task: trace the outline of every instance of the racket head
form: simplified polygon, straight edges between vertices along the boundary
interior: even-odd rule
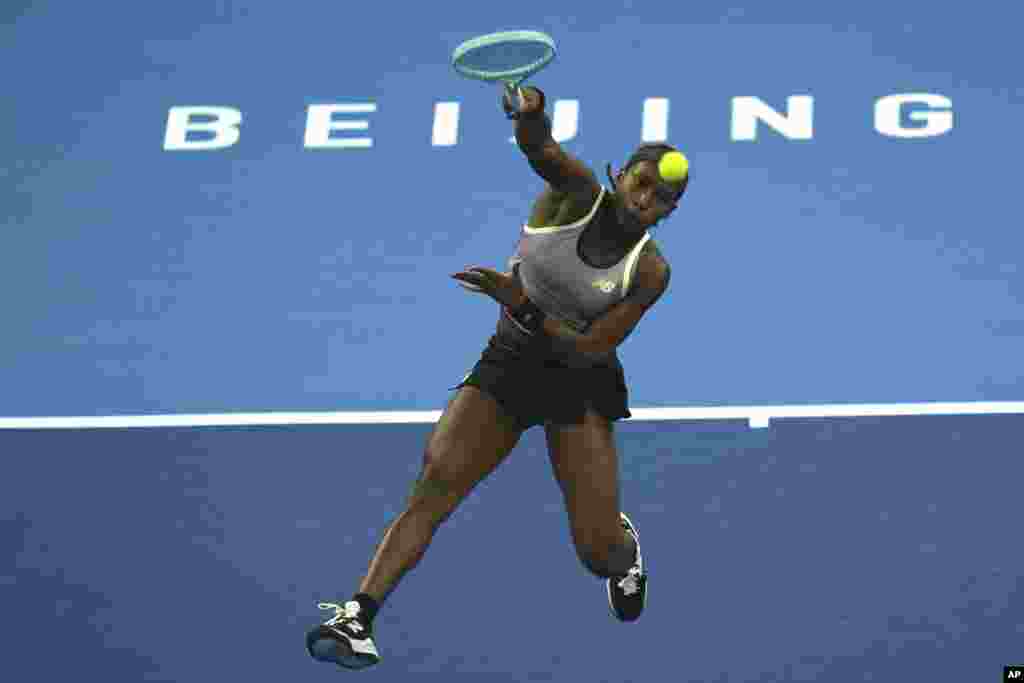
[[[502,81],[506,83],[516,84],[545,67],[554,59],[556,52],[554,40],[546,34],[538,31],[521,30],[498,32],[475,37],[460,44],[453,52],[451,62],[453,67],[460,75],[473,79],[490,82]]]

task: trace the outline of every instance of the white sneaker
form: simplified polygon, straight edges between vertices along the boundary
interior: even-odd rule
[[[363,669],[379,662],[380,657],[372,637],[372,626],[362,618],[360,604],[354,600],[341,605],[330,603],[319,603],[318,608],[325,610],[333,609],[336,614],[322,624],[308,632],[306,638],[306,645],[310,655],[319,661],[328,661],[350,669]]]
[[[632,535],[636,544],[636,551],[634,564],[628,571],[626,575],[607,579],[607,590],[609,605],[613,614],[621,621],[629,622],[638,619],[642,612],[646,603],[647,583],[647,578],[640,549],[638,532],[630,520],[625,514],[620,512],[621,523],[624,529]]]

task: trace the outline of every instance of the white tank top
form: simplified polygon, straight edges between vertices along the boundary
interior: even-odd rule
[[[517,268],[526,294],[532,302],[548,315],[559,319],[580,332],[585,332],[592,322],[628,294],[640,252],[651,236],[647,232],[623,259],[607,268],[594,268],[583,261],[578,252],[580,236],[593,219],[606,194],[606,190],[603,186],[588,214],[576,222],[563,226],[543,227],[523,226],[521,238],[515,251],[508,262],[510,268]]]

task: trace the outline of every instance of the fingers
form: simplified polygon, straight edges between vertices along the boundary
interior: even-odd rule
[[[536,106],[538,99],[534,93],[530,92],[530,88],[517,88],[517,92],[519,97],[520,107],[520,111],[531,113],[536,110]]]
[[[524,88],[517,88],[520,96],[521,108],[521,112],[528,114],[535,114],[544,110],[544,96],[540,89],[533,86],[528,86]]]
[[[457,273],[452,274],[452,277],[461,276],[476,279],[481,279],[491,281],[496,281],[503,275],[492,269],[476,266],[468,267],[464,270]]]
[[[534,114],[544,110],[544,95],[537,87],[529,86],[524,88],[507,82],[501,84],[503,92],[502,99],[502,105],[507,116],[513,119],[517,118],[522,114]]]
[[[465,270],[451,275],[457,282],[462,287],[471,291],[489,293],[493,287],[493,283],[487,273],[481,271],[487,269],[469,268]]]
[[[464,270],[450,275],[459,285],[468,290],[485,294],[502,305],[515,307],[521,305],[525,297],[521,286],[512,275],[481,266],[470,266]]]
[[[484,289],[478,285],[463,281],[458,281],[457,279],[457,284],[463,288],[469,291],[480,293],[486,293]]]
[[[507,117],[511,119],[517,118],[523,107],[523,99],[521,90],[510,83],[502,83],[503,90],[502,105]]]
[[[473,272],[478,273],[490,279],[499,277],[500,275],[496,270],[480,266],[473,266],[467,269],[469,272]]]

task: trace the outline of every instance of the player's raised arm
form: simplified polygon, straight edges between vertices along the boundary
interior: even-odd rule
[[[568,153],[552,138],[551,121],[545,111],[545,96],[540,89],[532,86],[514,90],[510,97],[519,100],[511,103],[508,89],[503,96],[503,105],[510,118],[515,121],[515,136],[517,144],[534,170],[557,192],[572,193],[583,193],[595,196],[600,189],[600,184],[595,175],[585,164]]]

